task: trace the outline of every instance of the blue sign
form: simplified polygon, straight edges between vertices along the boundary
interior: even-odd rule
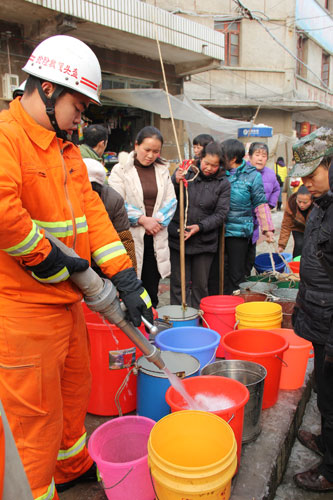
[[[238,138],[243,137],[272,137],[273,133],[273,131],[272,127],[252,127],[254,128],[248,127],[238,128]]]

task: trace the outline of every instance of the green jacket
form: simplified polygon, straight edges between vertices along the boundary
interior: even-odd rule
[[[80,144],[79,147],[82,157],[83,158],[92,158],[100,162],[102,162],[102,158],[89,146],[86,144]]]

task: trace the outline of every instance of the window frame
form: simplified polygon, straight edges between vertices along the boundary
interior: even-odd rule
[[[216,20],[214,23],[214,29],[219,32],[223,33],[225,36],[225,48],[224,46],[225,54],[225,60],[224,62],[226,66],[231,66],[235,67],[240,65],[240,25],[241,25],[240,21],[222,21]],[[231,43],[232,35],[238,36],[238,44]],[[233,57],[237,57],[237,63],[230,63]],[[232,54],[232,47],[236,47],[237,54]],[[230,29],[231,25],[236,25],[236,29]],[[222,26],[223,29],[217,27],[217,25]]]
[[[321,74],[321,80],[325,83],[327,87],[329,87],[330,67],[330,54],[322,50]],[[324,69],[325,64],[327,64],[327,70]]]

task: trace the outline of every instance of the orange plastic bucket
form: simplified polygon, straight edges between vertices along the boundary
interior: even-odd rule
[[[226,359],[235,359],[252,361],[263,365],[267,371],[267,376],[265,380],[262,409],[272,407],[277,402],[279,387],[283,354],[288,348],[288,341],[283,337],[270,331],[255,329],[244,329],[232,331],[225,335],[222,341],[226,354]]]
[[[82,304],[91,346],[91,359],[90,364],[92,376],[92,384],[89,402],[87,411],[92,414],[106,416],[119,416],[119,406],[123,414],[136,410],[137,377],[132,372],[129,376],[127,383],[118,397],[117,392],[121,387],[125,379],[129,373],[135,362],[143,354],[118,327],[103,320],[100,315],[92,311],[83,303]],[[147,336],[142,325],[139,329]]]
[[[295,274],[299,274],[300,268],[300,261],[293,261],[289,263],[288,262],[291,271]]]
[[[203,326],[216,331],[223,337],[223,335],[234,329],[235,321],[235,309],[237,305],[244,303],[244,298],[242,297],[226,295],[211,295],[203,298],[200,303],[200,308],[203,312]],[[221,341],[216,353],[216,357],[224,357],[224,350]]]
[[[295,334],[294,330],[281,328],[272,330],[274,332],[285,338],[289,342],[289,347],[283,354],[283,361],[285,362],[282,366],[280,382],[280,389],[289,390],[294,390],[303,386],[308,360],[308,359],[313,357],[313,353],[310,352],[313,348],[312,343],[302,338]]]
[[[244,416],[244,408],[249,399],[249,392],[246,386],[237,380],[225,377],[210,375],[202,375],[192,378],[184,379],[183,384],[188,394],[193,398],[199,394],[205,397],[223,397],[227,398],[226,403],[223,409],[208,411],[219,416],[229,423],[234,432],[237,444],[237,453],[238,467],[240,462],[242,443],[242,439]],[[167,391],[165,396],[166,400],[170,407],[172,412],[180,411],[189,407],[179,392],[171,385]]]

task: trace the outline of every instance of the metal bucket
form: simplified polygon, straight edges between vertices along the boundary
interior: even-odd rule
[[[275,302],[281,305],[282,309],[283,316],[282,323],[282,328],[293,329],[292,322],[292,315],[294,308],[298,291],[298,288],[279,288],[281,289],[273,290],[273,294],[276,298]]]
[[[198,310],[187,306],[186,310],[183,310],[182,306],[178,305],[167,305],[157,309],[158,317],[166,322],[171,323],[173,327],[192,326],[199,326],[199,315]]]
[[[270,293],[274,290],[277,289],[277,285],[275,283],[261,282],[256,282],[250,281],[246,282],[240,283],[239,287],[242,293],[243,290],[247,292],[260,293]]]
[[[227,377],[234,379],[242,383],[248,388],[250,395],[249,400],[245,407],[242,443],[247,443],[256,439],[261,431],[261,412],[265,378],[267,374],[266,368],[259,364],[251,361],[231,360],[220,360],[208,365],[201,370],[201,375],[215,375]]]

